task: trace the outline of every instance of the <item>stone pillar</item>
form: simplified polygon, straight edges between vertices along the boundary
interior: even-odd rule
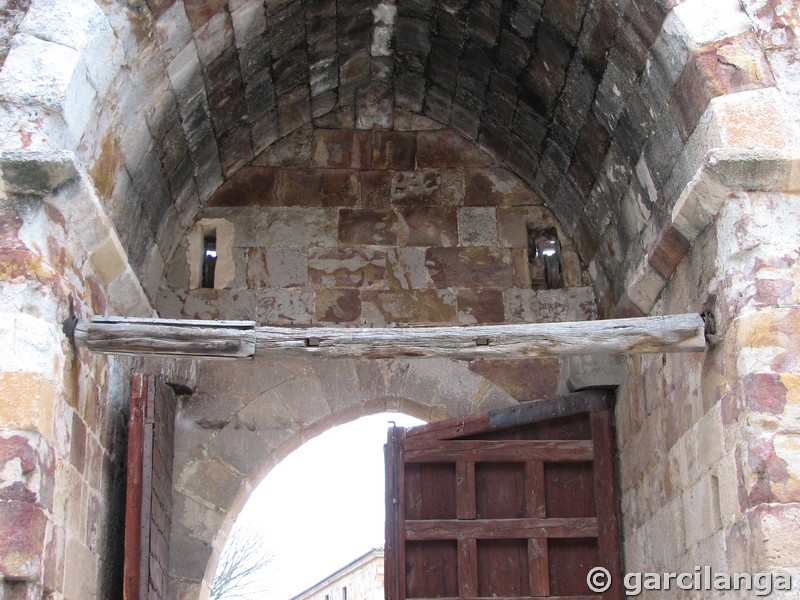
[[[0,589],[17,597],[89,598],[114,597],[121,563],[122,516],[124,509],[124,469],[128,379],[132,360],[99,358],[74,351],[61,326],[69,315],[71,298],[78,316],[85,317],[108,311],[149,316],[153,312],[89,183],[79,174],[72,156],[66,152],[0,154],[4,198],[0,214],[0,391]]]
[[[654,295],[653,313],[711,310],[715,318],[717,343],[701,355],[654,356],[628,359],[629,378],[620,394],[617,416],[626,572],[693,572],[698,565],[723,573],[773,573],[773,584],[781,573],[793,576],[795,592],[776,590],[770,597],[793,598],[800,584],[800,571],[796,568],[800,461],[797,436],[797,267],[800,213],[798,206],[798,164],[790,142],[779,132],[792,130],[780,93],[772,89],[730,95],[712,102],[707,118],[717,138],[706,142],[715,145],[674,206],[669,227],[687,241],[685,253],[676,256],[666,285]],[[730,592],[714,591],[703,597],[730,597]],[[674,588],[658,597],[681,597]]]

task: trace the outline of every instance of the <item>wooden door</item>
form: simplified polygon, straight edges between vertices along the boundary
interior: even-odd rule
[[[162,600],[167,598],[168,559],[169,555],[168,541],[172,512],[171,492],[175,409],[174,391],[154,375],[134,374],[131,381],[130,412],[129,424],[123,578],[123,600]]]
[[[621,599],[619,552],[609,394],[604,391],[585,391],[550,400],[528,403],[482,415],[444,421],[411,429],[391,428],[386,449],[387,467],[385,577],[386,600],[408,600],[416,598],[501,598]],[[604,567],[612,574],[612,586],[602,595],[590,591],[586,576],[593,567]]]

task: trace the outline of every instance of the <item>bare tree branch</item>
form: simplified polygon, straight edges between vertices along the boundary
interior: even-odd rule
[[[264,541],[256,531],[242,528],[234,528],[221,557],[217,572],[213,581],[210,600],[223,600],[246,599],[250,594],[263,593],[266,589],[263,584],[259,584],[258,579],[262,572],[273,560],[273,556],[267,549]]]

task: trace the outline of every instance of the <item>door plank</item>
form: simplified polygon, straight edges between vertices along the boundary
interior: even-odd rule
[[[592,441],[537,440],[533,441],[510,440],[504,441],[464,440],[406,440],[404,452],[406,463],[441,463],[465,461],[488,462],[525,462],[533,460],[582,462],[591,461],[594,456]]]
[[[617,519],[617,508],[615,500],[615,484],[613,460],[613,435],[610,411],[602,411],[591,414],[592,435],[595,445],[594,467],[595,475],[594,495],[596,499],[599,528],[598,551],[600,560],[612,575],[612,586],[601,597],[609,600],[619,598],[622,593],[620,582],[622,576],[619,550],[619,535]]]
[[[475,519],[477,514],[476,503],[476,485],[475,462],[458,462],[456,465],[456,513],[458,519]]]
[[[458,540],[458,571],[459,593],[461,597],[466,597],[478,595],[478,563],[477,540],[472,538]]]
[[[549,596],[550,592],[549,577],[549,558],[546,540],[538,539],[528,539],[529,586],[531,594],[535,596]],[[526,476],[526,495],[527,517],[547,518],[546,505],[544,471],[544,463],[540,461],[532,461],[525,464]]]
[[[471,538],[484,539],[566,538],[597,537],[597,518],[585,518],[565,519],[561,518],[551,519],[528,518],[514,519],[486,519],[470,521],[454,519],[406,520],[405,527],[406,539],[415,541],[459,539]]]

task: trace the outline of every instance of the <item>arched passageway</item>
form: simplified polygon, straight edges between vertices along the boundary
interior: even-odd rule
[[[595,382],[620,384],[616,412],[627,570],[673,570],[711,556],[720,569],[764,570],[788,568],[797,543],[780,534],[797,517],[797,465],[793,404],[796,385],[797,137],[797,4],[731,0],[530,2],[254,0],[30,0],[5,7],[0,74],[2,209],[3,415],[4,489],[0,570],[8,590],[72,599],[109,595],[118,577],[119,487],[129,371],[146,369],[194,392],[179,403],[171,597],[195,598],[213,570],[230,511],[243,499],[254,466],[240,463],[243,438],[274,452],[344,415],[410,400],[436,417],[482,409],[496,402],[524,401]],[[285,419],[262,434],[236,423],[235,393],[216,403],[207,396],[216,379],[250,368],[241,384],[256,400],[261,367],[97,357],[71,348],[59,325],[68,316],[70,295],[79,317],[103,314],[255,319],[266,324],[456,324],[585,319],[709,310],[715,315],[720,344],[702,355],[600,360],[447,363],[467,382],[440,405],[423,390],[409,396],[392,388],[432,367],[422,362],[293,365],[313,373],[279,383],[287,397],[252,417]],[[562,287],[548,290],[536,259],[536,235],[554,230],[561,246]],[[214,285],[203,287],[201,247],[207,236],[219,243]],[[379,377],[346,401],[327,393],[328,381],[347,371],[350,386]],[[182,504],[207,516],[186,525]],[[212,472],[229,479],[210,487],[199,483]],[[320,394],[303,395],[302,386],[318,386]]]

